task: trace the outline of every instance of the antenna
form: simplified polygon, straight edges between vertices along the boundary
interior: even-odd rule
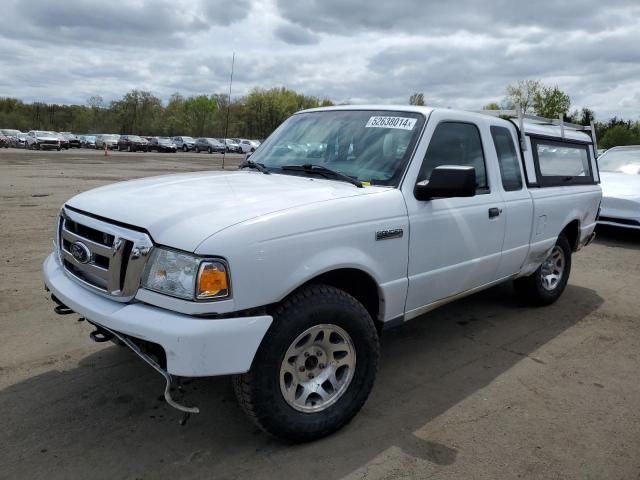
[[[222,169],[226,168],[225,167],[225,162],[227,147],[226,141],[227,141],[229,121],[230,109],[231,98],[233,78],[235,58],[235,52],[233,52],[231,69],[228,100],[225,129],[224,139],[224,147],[222,163]]]

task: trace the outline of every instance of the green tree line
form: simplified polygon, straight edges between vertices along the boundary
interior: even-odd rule
[[[283,87],[267,89],[256,88],[247,95],[230,100],[226,94],[199,95],[186,97],[176,92],[165,102],[148,91],[132,90],[119,99],[107,103],[100,95],[89,98],[85,105],[60,105],[35,102],[27,103],[15,98],[0,98],[0,128],[13,128],[25,131],[36,129],[85,133],[111,133],[172,136],[179,135],[222,137],[265,138],[290,115],[302,109],[332,105],[331,100],[305,95]],[[556,86],[546,85],[537,80],[523,80],[506,87],[505,98],[487,105],[483,109],[513,109],[515,104],[520,104],[525,112],[553,118],[563,115],[567,121],[586,125],[595,120],[595,113],[587,108],[571,111],[571,97]],[[640,144],[640,122],[614,118],[607,121],[595,121],[599,146],[605,148],[620,145]],[[424,92],[415,92],[408,98],[411,105],[426,105]]]
[[[299,110],[334,104],[330,100],[301,94],[285,88],[260,89],[256,88],[247,95],[230,101],[226,94],[201,95],[186,97],[177,92],[165,103],[148,91],[132,90],[119,99],[106,103],[101,96],[94,96],[88,99],[86,105],[63,105],[39,103],[25,103],[15,98],[0,98],[0,128],[10,128],[25,131],[33,129],[60,131],[70,131],[76,133],[110,133],[171,136],[182,135],[218,137],[226,137],[264,138],[289,116]]]
[[[594,122],[599,148],[608,148],[624,145],[640,145],[640,121],[623,120],[615,117],[607,121],[596,121],[595,112],[588,108],[571,111],[571,100],[569,95],[556,86],[546,85],[537,80],[522,80],[506,87],[506,95],[499,103],[495,102],[488,104],[483,108],[488,110],[513,109],[518,103],[525,113],[529,113],[548,118],[557,118],[561,115],[568,122],[587,126]]]

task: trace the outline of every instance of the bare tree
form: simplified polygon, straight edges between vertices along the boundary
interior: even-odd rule
[[[542,88],[541,82],[537,80],[520,80],[515,84],[506,86],[506,90],[507,96],[506,101],[511,105],[519,104],[522,109],[523,113],[532,113],[534,106],[534,101],[536,97],[540,92]]]
[[[424,106],[425,104],[424,94],[421,92],[416,92],[411,95],[409,99],[409,104],[411,105]]]

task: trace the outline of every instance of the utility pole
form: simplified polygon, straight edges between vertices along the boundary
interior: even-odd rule
[[[226,141],[227,141],[229,122],[230,108],[232,88],[235,58],[235,52],[233,52],[231,70],[230,79],[228,100],[227,105],[226,120],[224,140],[224,149],[222,163],[222,169],[226,168],[225,167],[225,162],[227,147]]]

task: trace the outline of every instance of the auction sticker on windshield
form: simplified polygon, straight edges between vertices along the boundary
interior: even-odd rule
[[[413,118],[389,116],[371,116],[365,126],[367,128],[392,128],[408,130],[413,130],[416,123],[417,119]]]

